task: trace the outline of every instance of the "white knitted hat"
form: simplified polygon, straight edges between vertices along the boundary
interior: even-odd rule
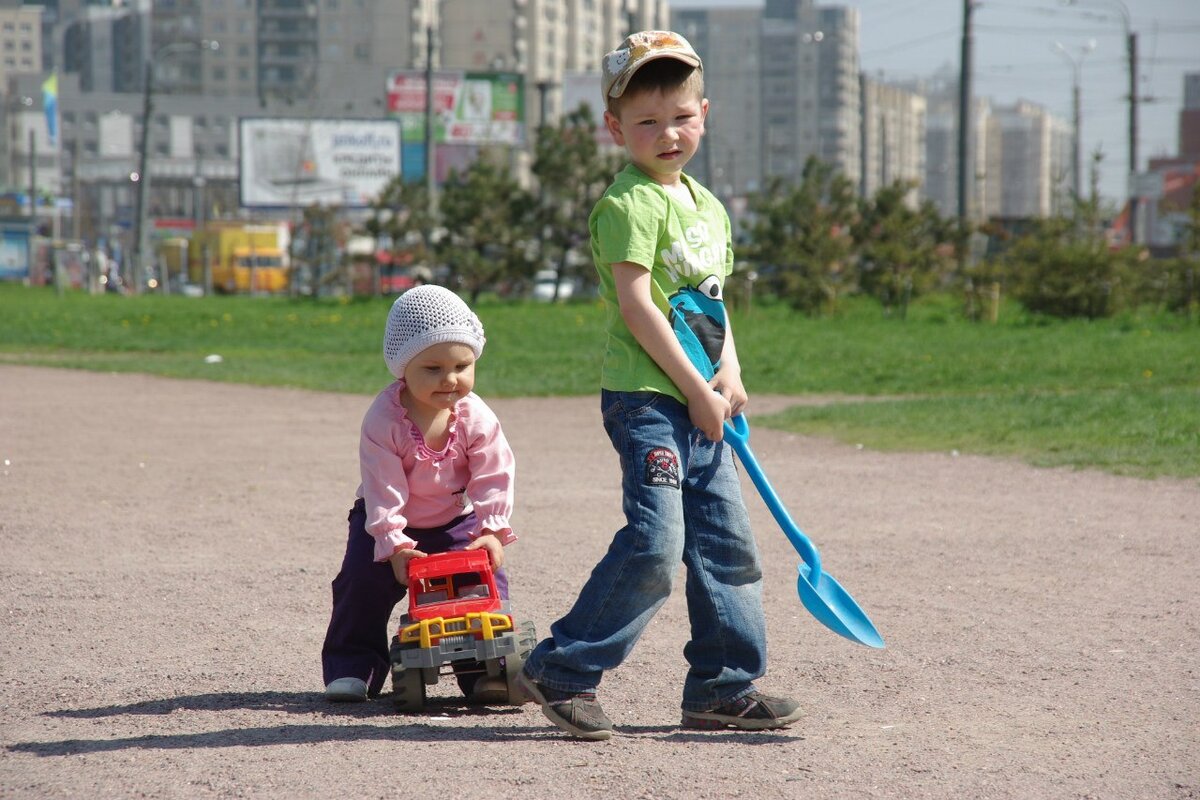
[[[384,357],[390,372],[397,378],[402,378],[405,368],[411,359],[430,346],[445,342],[461,343],[470,347],[478,359],[486,342],[481,321],[455,293],[443,287],[432,285],[423,285],[408,290],[395,300],[389,312],[383,344]]]

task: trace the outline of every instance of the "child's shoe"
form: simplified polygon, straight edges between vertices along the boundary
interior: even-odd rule
[[[325,696],[327,700],[334,702],[361,702],[366,700],[368,695],[368,687],[365,681],[352,677],[343,677],[330,682],[325,689]]]
[[[576,737],[591,740],[606,740],[612,737],[613,726],[596,699],[595,692],[572,693],[553,689],[537,683],[522,671],[517,678],[518,687],[531,699],[540,705],[544,715],[559,728]]]
[[[788,698],[769,697],[756,691],[705,712],[682,711],[682,727],[692,729],[719,729],[728,727],[743,730],[762,730],[783,728],[800,718],[801,711],[797,702]]]

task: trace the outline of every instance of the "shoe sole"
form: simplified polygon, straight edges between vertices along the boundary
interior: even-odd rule
[[[682,718],[681,724],[683,728],[698,730],[716,730],[729,728],[748,731],[771,730],[786,727],[801,718],[803,712],[799,708],[791,713],[782,717],[771,719],[757,719],[715,714],[707,712],[685,712]]]
[[[550,704],[538,689],[536,683],[521,671],[516,680],[517,685],[526,696],[538,704],[546,718],[562,730],[578,738],[595,741],[607,740],[613,735],[612,730],[602,730],[590,731],[582,729],[558,715]]]
[[[327,701],[334,702],[345,703],[364,702],[368,699],[365,695],[354,693],[346,693],[340,692],[328,693],[324,694]]]

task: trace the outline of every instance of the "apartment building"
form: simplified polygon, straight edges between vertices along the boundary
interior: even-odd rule
[[[831,165],[850,180],[858,184],[861,168],[859,119],[858,10],[835,6],[816,6],[809,0],[766,0],[761,41],[761,79],[764,174],[798,180],[809,157],[814,156]]]
[[[926,100],[924,96],[903,87],[872,78],[864,74],[861,78],[861,169],[860,194],[867,197],[898,181],[911,181],[915,186],[907,195],[908,202],[915,207],[921,196],[920,185],[925,178],[926,138]]]
[[[42,8],[38,6],[20,5],[5,5],[0,8],[0,87],[8,85],[9,76],[23,74],[41,74],[43,66]]]
[[[762,11],[756,8],[715,8],[711,9],[682,9],[674,13],[673,28],[686,37],[702,57],[705,67],[705,89],[710,105],[705,138],[698,156],[687,169],[726,202],[761,188],[763,179],[762,104],[759,85],[762,66],[760,51]]]
[[[995,217],[1016,218],[1045,216],[1070,210],[1071,154],[1072,129],[1068,122],[1051,114],[1041,106],[1025,101],[1019,101],[1011,105],[993,107],[985,133],[985,172],[980,178],[982,202],[981,215],[985,218]]]

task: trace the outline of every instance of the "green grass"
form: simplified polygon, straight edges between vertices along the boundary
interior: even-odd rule
[[[826,407],[797,407],[761,420],[765,424],[790,430],[830,436],[884,450],[935,450],[1018,457],[1038,466],[1087,466],[1133,476],[1200,477],[1200,388],[1111,390],[1093,393],[992,395],[973,397],[946,397],[878,402],[844,403]]]
[[[746,385],[751,393],[845,395],[847,399],[825,407],[797,407],[780,416],[755,418],[755,424],[833,436],[875,448],[951,450],[1018,457],[1035,464],[1091,467],[1140,476],[1200,477],[1200,325],[1169,315],[1134,315],[1099,322],[1045,321],[1005,306],[999,324],[976,324],[959,318],[954,300],[942,297],[913,305],[906,320],[887,319],[870,303],[851,304],[837,318],[809,319],[774,304],[735,312],[733,319]],[[370,394],[389,380],[379,350],[389,302],[383,298],[348,301],[275,298],[92,297],[72,291],[58,298],[52,290],[0,283],[0,361]],[[596,302],[551,306],[486,299],[476,308],[487,329],[488,345],[479,371],[478,392],[489,397],[582,395],[596,392],[603,336],[603,311]],[[854,401],[859,394],[878,398],[869,404]],[[221,355],[221,363],[205,363],[209,354]]]

